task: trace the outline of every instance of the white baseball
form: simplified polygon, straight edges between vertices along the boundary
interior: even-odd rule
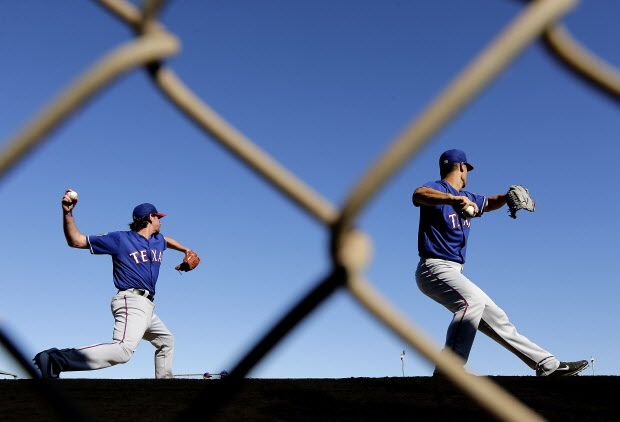
[[[466,207],[464,211],[466,215],[471,216],[469,217],[474,217],[475,213],[474,207],[470,205],[471,206]]]
[[[75,191],[74,191],[71,190],[66,193],[66,196],[74,202],[76,202],[78,198],[78,193]]]

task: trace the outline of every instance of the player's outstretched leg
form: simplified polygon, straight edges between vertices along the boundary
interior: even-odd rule
[[[147,321],[151,320],[154,305],[147,298],[137,295],[118,293],[112,301],[112,311],[115,321],[113,340],[107,343],[101,343],[80,348],[69,348],[60,350],[55,348],[46,350],[36,355],[34,360],[43,378],[58,378],[61,372],[72,371],[82,371],[106,368],[118,364],[126,363],[132,356],[142,338],[147,327]]]
[[[506,313],[489,298],[487,298],[487,303],[478,329],[509,350],[523,361],[531,368],[535,370],[537,376],[566,376],[575,375],[583,370],[588,366],[588,362],[585,360],[573,362],[561,362],[549,352],[519,333],[515,326],[511,323]]]
[[[581,361],[569,362],[560,362],[560,366],[554,371],[550,373],[546,373],[543,369],[537,369],[536,374],[538,376],[571,376],[576,375],[580,372],[584,370],[588,367],[588,360],[579,360]]]

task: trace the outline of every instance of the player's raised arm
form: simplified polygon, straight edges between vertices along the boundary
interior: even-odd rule
[[[474,207],[475,214],[478,214],[479,210],[478,205],[465,196],[459,196],[444,192],[439,191],[425,186],[421,186],[415,190],[412,196],[412,200],[414,204],[421,205],[431,206],[444,204],[451,205],[458,210],[463,210],[470,206]]]
[[[71,247],[84,249],[88,249],[88,242],[86,236],[81,233],[77,227],[72,212],[78,201],[78,193],[68,188],[62,197],[61,204],[63,211],[63,229],[67,244]]]

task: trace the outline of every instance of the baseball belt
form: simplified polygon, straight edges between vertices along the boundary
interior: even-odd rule
[[[150,293],[148,290],[144,289],[130,288],[131,289],[119,290],[119,293],[124,291],[127,292],[133,293],[147,298],[148,300],[153,301],[154,299],[154,294]]]

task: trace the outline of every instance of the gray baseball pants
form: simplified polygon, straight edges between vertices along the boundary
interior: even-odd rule
[[[509,320],[505,312],[493,302],[491,298],[463,274],[463,265],[452,261],[432,258],[423,259],[419,263],[415,274],[418,287],[426,295],[450,310],[454,315],[447,332],[445,346],[467,361],[477,331],[479,330],[513,353],[534,370],[541,369],[547,372],[552,372],[561,364],[554,356],[519,333],[516,328]]]
[[[121,291],[112,298],[111,307],[115,322],[112,342],[97,344],[76,349],[66,349],[55,351],[53,355],[63,371],[75,371],[101,369],[129,361],[142,338],[148,341],[155,347],[155,378],[172,378],[172,363],[174,348],[174,338],[172,334],[160,319],[154,312],[154,303],[145,297],[125,291]]]

